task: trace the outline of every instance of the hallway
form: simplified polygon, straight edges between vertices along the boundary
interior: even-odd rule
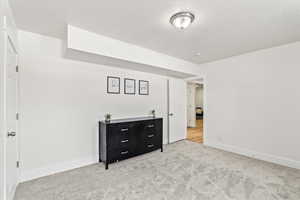
[[[196,127],[194,128],[188,128],[187,131],[187,140],[188,140],[198,143],[203,143],[203,119],[198,119],[200,120],[196,120]]]

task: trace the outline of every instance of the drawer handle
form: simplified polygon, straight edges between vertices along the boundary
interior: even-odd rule
[[[126,143],[130,140],[122,140],[121,143]]]
[[[152,144],[147,146],[149,147],[147,148],[151,148],[155,146]]]
[[[128,128],[124,128],[120,130],[123,131],[121,132],[128,131]]]
[[[154,134],[150,134],[152,135],[148,135],[148,138],[150,138],[154,137]]]
[[[155,126],[152,124],[147,126],[149,127],[147,128],[153,128]]]
[[[122,155],[128,154],[128,151],[125,151],[121,152],[121,156]]]

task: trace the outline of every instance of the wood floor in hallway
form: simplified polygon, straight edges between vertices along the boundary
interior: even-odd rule
[[[188,140],[199,143],[203,143],[203,119],[198,119],[200,120],[196,120],[196,127],[194,128],[188,128],[187,133],[187,140]]]

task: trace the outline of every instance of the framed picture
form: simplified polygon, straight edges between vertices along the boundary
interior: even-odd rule
[[[142,95],[149,95],[149,81],[141,80],[139,80],[139,94]]]
[[[124,93],[126,94],[130,94],[134,95],[136,92],[136,83],[134,79],[130,79],[126,78],[124,80]]]
[[[107,79],[107,93],[116,94],[120,94],[120,79],[121,78],[117,77],[108,76]]]

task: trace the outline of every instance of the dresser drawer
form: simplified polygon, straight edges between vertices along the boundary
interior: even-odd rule
[[[120,138],[118,147],[124,148],[122,147],[128,147],[129,148],[132,142],[131,141],[128,137],[126,138]]]
[[[132,139],[131,141],[130,137],[117,137],[113,138],[109,138],[108,143],[108,149],[110,150],[124,147],[128,147],[129,148],[132,144]]]
[[[148,134],[150,135],[145,135],[147,136],[143,138],[143,143],[145,144],[144,148],[145,147],[149,144],[152,144],[156,146],[160,143],[161,139],[160,138],[157,134]]]
[[[150,126],[151,124],[151,128],[149,128],[145,127],[141,135],[142,135],[142,139],[145,141],[154,139],[162,137],[161,136],[161,132],[157,130],[157,126],[156,128],[155,123],[152,124],[151,122]],[[149,126],[149,124],[147,125]],[[152,127],[153,126],[155,127]]]
[[[156,124],[154,120],[148,120],[150,121],[146,121],[144,124],[144,130],[152,131],[156,129]]]
[[[118,148],[120,149],[115,149],[112,151],[108,151],[108,160],[109,162],[113,162],[125,159],[131,157],[133,153],[131,149],[129,148]]]
[[[157,138],[159,136],[157,132],[153,131],[151,132],[144,132],[143,135],[143,139],[146,140]]]
[[[133,125],[129,123],[125,123],[127,124],[120,124],[116,126],[115,127],[115,131],[121,134],[129,134],[130,130],[131,130]]]
[[[114,149],[118,148],[127,147],[129,148],[132,143],[131,135],[130,137],[132,130],[132,125],[130,124],[118,124],[120,125],[116,125],[110,128],[108,140],[108,149]]]
[[[144,123],[143,124],[143,129],[142,127],[143,137],[149,136],[147,135],[156,135],[156,125],[155,121],[148,121]]]
[[[155,141],[152,142],[148,141],[150,142],[145,142],[144,145],[144,152],[150,152],[155,150],[161,148],[161,144],[159,144],[159,143]]]

